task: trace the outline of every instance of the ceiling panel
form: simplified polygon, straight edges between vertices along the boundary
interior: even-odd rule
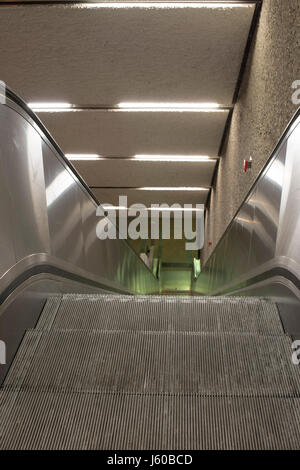
[[[87,5],[60,5],[2,6],[0,14],[1,39],[0,44],[1,78],[27,101],[66,101],[76,104],[116,104],[122,101],[214,101],[224,104],[231,103],[254,10],[254,5],[229,8],[171,8],[165,9],[117,8],[91,8]]]
[[[93,161],[72,161],[73,164],[85,180],[89,186],[125,186],[138,187],[157,186],[162,187],[169,186],[171,181],[173,186],[210,186],[216,161],[194,163],[154,162],[150,162],[116,159],[112,159]]]
[[[114,155],[121,156],[132,156],[138,154],[158,154],[209,155],[213,156],[217,155],[229,111],[221,112],[132,112],[96,111],[80,111],[82,112],[50,113],[40,113],[39,117],[65,153],[97,153],[104,156]]]
[[[182,205],[185,204],[205,204],[207,199],[208,191],[145,191],[122,188],[120,189],[93,189],[93,191],[100,203],[105,203],[115,205],[119,205],[119,197],[120,195],[128,197],[128,205],[136,203],[142,203],[149,207],[153,204],[160,204],[164,203],[169,204],[177,203]]]

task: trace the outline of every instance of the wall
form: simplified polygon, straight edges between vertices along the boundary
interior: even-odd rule
[[[276,144],[289,121],[297,109],[296,105],[292,103],[291,97],[293,92],[291,85],[296,79],[300,80],[300,0],[264,0],[259,22],[252,45],[238,100],[235,106],[228,136],[220,164],[207,215],[205,246],[202,252],[202,259],[205,263],[233,217]],[[244,174],[243,169],[243,160],[251,155],[253,159],[253,165],[251,170]]]

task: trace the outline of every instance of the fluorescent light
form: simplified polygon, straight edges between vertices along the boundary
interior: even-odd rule
[[[199,156],[195,156],[173,155],[150,155],[138,154],[131,158],[131,160],[144,161],[177,162],[197,162],[214,161],[219,157]],[[83,160],[87,161],[91,160],[105,160],[110,159],[112,162],[114,159],[114,157],[106,157],[96,154],[68,154],[67,152],[66,157],[70,160],[78,161]]]
[[[70,109],[72,105],[70,103],[64,102],[32,102],[28,103],[28,105],[33,111],[37,111],[41,112],[46,111],[56,111],[56,110],[60,111]]]
[[[133,112],[198,112],[223,112],[228,110],[221,109],[221,105],[217,103],[204,103],[188,102],[184,103],[168,102],[122,102],[117,105],[120,111]]]
[[[117,112],[157,112],[155,113],[162,112],[169,113],[171,112],[176,113],[183,112],[188,113],[186,112],[193,113],[224,113],[228,112],[229,107],[225,109],[223,108],[218,109],[216,108],[174,108],[176,107],[168,108],[161,108],[157,107],[155,108],[126,108],[112,109],[108,109],[108,111]]]
[[[145,8],[169,9],[174,8],[206,8],[210,9],[221,8],[237,8],[248,7],[252,6],[251,4],[239,3],[231,3],[209,2],[166,2],[106,2],[82,3],[79,8]]]
[[[197,162],[212,161],[216,160],[216,157],[214,158],[207,156],[195,156],[185,155],[187,156],[181,155],[147,155],[139,154],[132,157],[136,160],[141,161],[149,161],[170,162]]]
[[[41,113],[42,112],[70,112],[95,111],[118,112],[228,112],[230,106],[226,106],[216,103],[204,103],[188,102],[184,103],[152,102],[122,102],[116,105],[106,106],[100,104],[88,105],[73,104],[65,102],[31,102],[27,104],[33,111]]]
[[[202,187],[139,187],[141,188],[136,188],[137,190],[154,191],[208,191],[209,189],[210,188]]]
[[[102,157],[100,155],[96,154],[68,154],[64,155],[69,159],[67,160],[86,160],[84,161],[93,160],[101,160]]]
[[[169,207],[165,208],[161,208],[151,207],[152,208],[147,208],[147,210],[152,211],[163,211],[170,212],[177,211],[186,212],[190,212],[203,211],[203,209],[195,208],[183,208],[185,207],[179,208],[173,208]]]
[[[128,208],[124,206],[113,206],[109,204],[101,204],[102,207],[105,211],[110,210],[128,210]]]
[[[187,208],[183,207],[181,208],[175,207],[177,208],[167,207],[164,208],[160,207],[148,207],[146,208],[137,209],[137,210],[142,211],[157,211],[172,212],[174,211],[189,212],[203,211],[203,209],[195,208]],[[106,211],[111,210],[129,210],[130,208],[131,207],[119,206],[114,206],[102,204],[102,208]]]
[[[218,108],[221,106],[217,103],[207,103],[183,102],[179,103],[173,102],[122,102],[118,104],[118,108],[185,108],[194,108],[198,109],[209,108]]]

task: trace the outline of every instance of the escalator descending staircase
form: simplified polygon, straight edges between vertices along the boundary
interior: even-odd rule
[[[266,300],[253,298],[145,297],[70,294],[49,298],[35,329],[27,331],[0,392],[0,449],[7,449],[275,449],[300,449],[300,370],[291,361],[291,340],[283,331],[276,305]]]

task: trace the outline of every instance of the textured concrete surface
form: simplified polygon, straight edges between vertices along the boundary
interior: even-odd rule
[[[90,8],[83,3],[80,7],[68,5],[13,7],[1,7],[0,18],[0,46],[1,78],[27,101],[66,101],[76,104],[116,104],[121,101],[214,101],[230,105],[251,21],[254,7],[214,8],[170,8],[166,9],[146,8]]]
[[[105,160],[85,161],[71,161],[89,186],[115,186],[116,184],[121,187],[127,186],[134,187],[138,184],[139,187],[145,187],[149,186],[162,187],[171,182],[173,186],[184,187],[188,181],[190,186],[194,187],[211,185],[210,184],[216,161],[205,161],[196,163],[174,162],[135,161],[124,159],[118,159],[110,158]]]
[[[148,207],[152,204],[160,204],[165,203],[170,205],[175,203],[186,204],[206,204],[208,194],[209,190],[198,191],[166,190],[154,190],[139,190],[123,188],[111,189],[104,188],[100,189],[91,189],[99,201],[103,203],[109,203],[114,205],[118,205],[119,195],[126,195],[128,198],[128,204],[131,205],[135,203],[140,203],[144,204]],[[169,186],[172,186],[172,182],[169,182]]]
[[[95,111],[83,111],[81,112],[53,113],[40,113],[39,117],[52,134],[65,153],[97,153],[105,156],[109,155],[130,156],[137,154],[213,155],[217,155],[227,117],[229,111],[219,112],[119,112]]]
[[[254,4],[233,5],[228,8],[220,4],[211,8],[204,5],[200,8],[180,8],[172,6],[167,8],[91,8],[87,5],[66,5],[0,6],[0,60],[2,65],[0,79],[4,81],[28,102],[62,101],[80,105],[115,105],[123,101],[153,102],[217,102],[230,107],[254,11]],[[165,112],[137,113],[87,110],[82,112],[54,113],[39,113],[40,118],[65,153],[96,153],[106,156],[130,156],[138,154],[217,155],[225,126],[228,112]],[[80,171],[91,186],[210,186],[212,173],[201,166],[171,164],[165,165],[127,163],[126,168],[117,161],[99,164],[91,179],[91,165],[80,162]],[[173,193],[138,193],[130,191],[129,197],[147,204],[152,201],[190,203],[205,202],[207,193]],[[96,193],[107,202],[114,200],[120,191],[107,191]]]
[[[300,78],[300,0],[264,0],[259,25],[252,46],[238,101],[235,107],[227,143],[222,160],[220,163],[216,185],[212,193],[210,208],[207,215],[206,240],[202,255],[205,262],[229,224],[233,216],[251,187],[259,172],[267,160],[285,128],[297,109],[291,98],[294,90],[290,87],[294,81]],[[245,174],[243,170],[243,160],[251,155],[253,159],[253,168]],[[209,240],[213,244],[209,248]]]

